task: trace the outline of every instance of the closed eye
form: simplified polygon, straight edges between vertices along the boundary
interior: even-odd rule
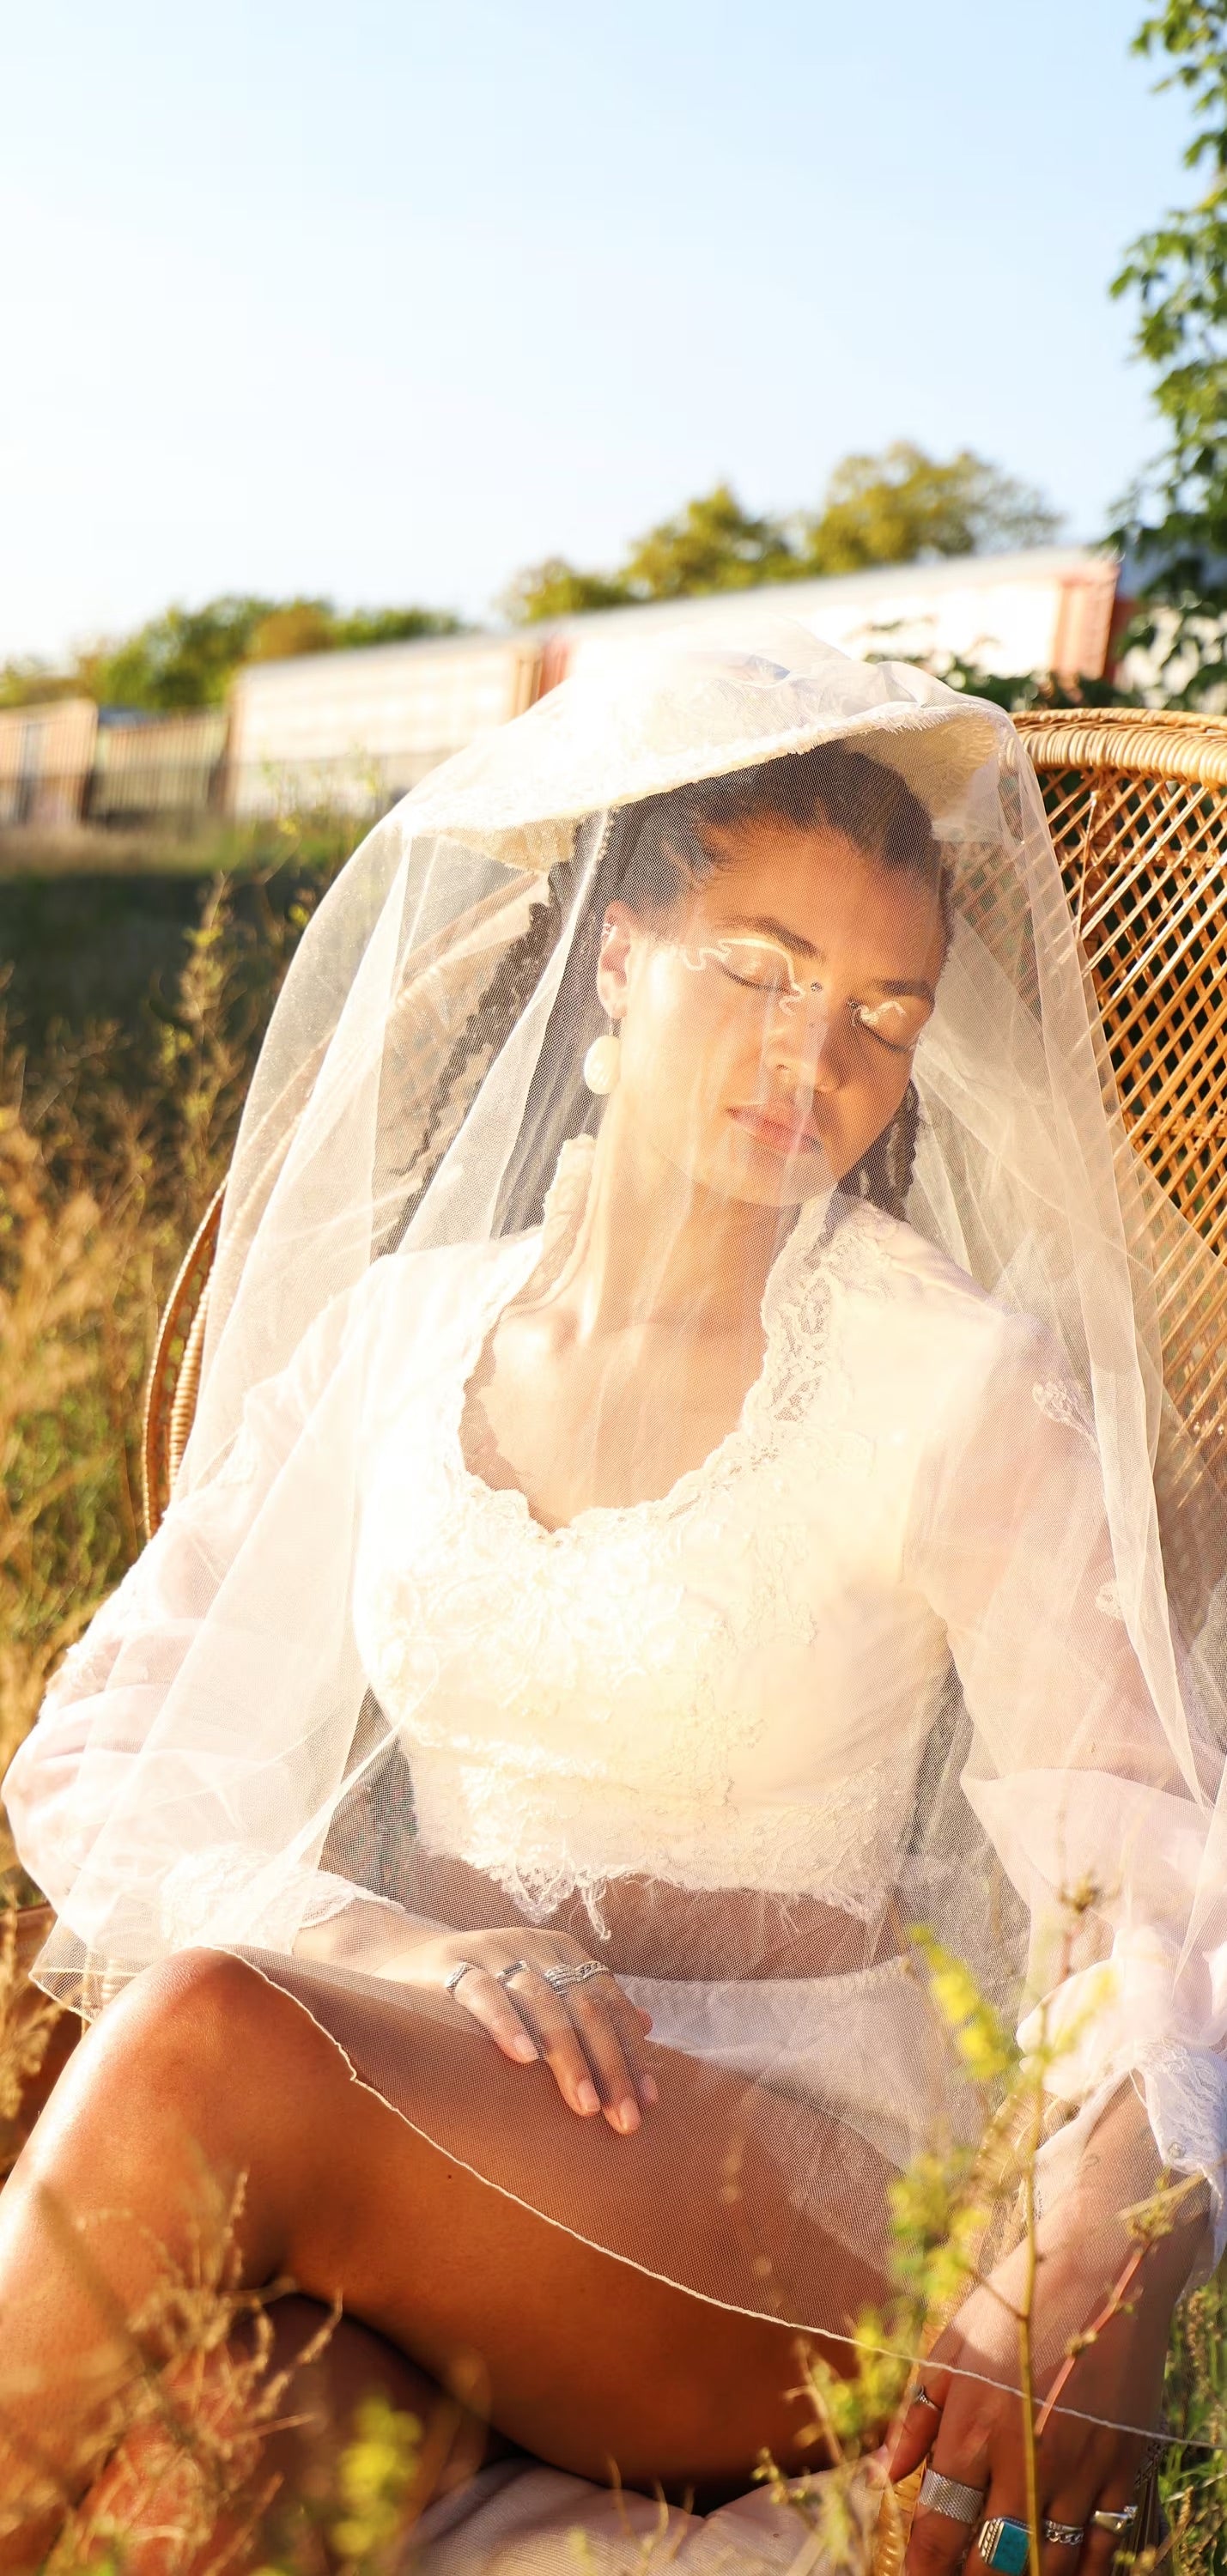
[[[910,1021],[908,1004],[894,997],[889,997],[873,1006],[863,1004],[854,1006],[854,1015],[858,1024],[886,1051],[905,1056],[914,1053],[921,1030]],[[887,1035],[881,1024],[884,1020],[890,1022],[897,1032],[893,1038]]]

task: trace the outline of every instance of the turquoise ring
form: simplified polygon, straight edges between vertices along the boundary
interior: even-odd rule
[[[1025,2576],[1029,2558],[1029,2532],[1026,2524],[1010,2517],[994,2516],[983,2524],[977,2538],[977,2546],[984,2566],[1000,2571],[1002,2576]]]

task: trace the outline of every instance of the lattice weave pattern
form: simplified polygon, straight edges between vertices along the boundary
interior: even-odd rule
[[[1217,1258],[1213,1265],[1191,1260],[1176,1239],[1160,1280],[1160,1311],[1169,1379],[1183,1415],[1219,1482],[1227,1478],[1227,721],[1116,710],[1089,718],[1080,711],[1019,718],[1019,730],[1037,770],[1069,900],[1093,975],[1131,1141],[1175,1206]]]

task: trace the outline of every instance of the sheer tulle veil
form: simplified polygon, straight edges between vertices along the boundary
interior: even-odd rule
[[[919,1926],[967,1965],[1005,2030],[1045,2053],[1045,2203],[1070,2186],[1122,2086],[1142,2105],[1144,2141],[1102,2168],[1106,2234],[1161,2171],[1204,2171],[1211,2222],[1226,2131],[1223,1584],[1227,1522],[1214,1480],[1166,1387],[1158,1295],[1167,1264],[1209,1260],[1133,1157],[1034,775],[1007,717],[907,666],[855,664],[777,619],[746,648],[629,650],[434,771],[368,835],[315,915],[292,964],[255,1074],[227,1190],[195,1427],[164,1527],[67,1663],[8,1793],[59,1916],[37,1971],[47,1990],[90,2012],[146,1965],[193,1943],[241,1951],[293,1989],[408,2120],[548,2217],[697,2292],[846,2338],[848,2294],[799,2252],[811,2224],[887,2280],[897,2178],[922,2154],[965,2159],[991,2119],[999,2074],[976,2070],[932,1995]],[[724,1440],[677,1490],[544,1529],[512,1489],[489,1493],[459,1451],[456,1407],[501,1311],[566,1277],[600,1167],[603,1102],[584,1085],[585,1051],[606,1026],[593,981],[602,921],[673,807],[701,782],[770,779],[777,814],[818,746],[856,756],[857,793],[928,818],[949,928],[934,1008],[916,1039],[905,1109],[862,1163],[803,1198],[766,1283],[763,1374]],[[655,2040],[737,2088],[736,2132],[776,2183],[776,2217],[700,2224],[592,2184],[581,2148],[547,2170],[465,2127],[452,2024],[485,2049],[451,1999],[407,1998],[352,1935],[354,1893],[433,1925],[566,1922],[653,2013]],[[725,2205],[728,2149],[697,2123],[678,2184],[693,2212]],[[598,1494],[602,1416],[583,1429]],[[1016,2220],[1014,2184],[995,2216],[1003,2244]],[[616,1902],[635,1884],[634,1940]]]

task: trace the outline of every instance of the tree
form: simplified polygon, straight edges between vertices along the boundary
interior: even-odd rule
[[[1061,520],[1038,492],[966,450],[941,463],[910,442],[898,441],[880,456],[850,455],[830,477],[821,514],[804,524],[804,570],[818,574],[853,573],[870,567],[1035,545],[1052,540]]]
[[[55,666],[36,656],[24,656],[8,660],[0,666],[0,709],[16,709],[85,694],[76,673],[58,671]]]
[[[76,673],[85,691],[100,702],[149,710],[170,710],[222,702],[236,666],[246,658],[255,632],[274,612],[276,602],[252,595],[226,594],[193,611],[174,605],[124,640],[96,646],[79,657]]]
[[[468,631],[466,623],[451,612],[412,606],[403,608],[361,609],[333,618],[333,641],[335,649],[349,649],[398,641],[443,637]]]
[[[630,595],[622,579],[579,572],[560,556],[553,556],[519,573],[497,603],[513,624],[526,624],[592,610],[626,605]]]
[[[1182,158],[1188,170],[1204,172],[1206,184],[1191,206],[1173,211],[1131,245],[1111,290],[1116,297],[1135,293],[1140,307],[1134,342],[1137,353],[1159,371],[1153,398],[1168,435],[1166,447],[1127,496],[1113,540],[1131,555],[1142,612],[1123,640],[1159,646],[1160,666],[1172,682],[1170,703],[1194,704],[1227,686],[1227,0],[1170,0],[1144,21],[1132,48],[1144,57],[1165,53],[1173,67],[1156,87],[1183,87],[1191,103],[1196,128]]]
[[[320,599],[299,598],[271,609],[252,630],[241,658],[246,661],[271,661],[331,650],[334,643],[335,621],[330,602]]]
[[[532,622],[600,607],[711,594],[888,564],[1044,542],[1054,536],[1060,520],[1038,493],[967,450],[942,463],[909,442],[896,442],[879,457],[854,454],[833,471],[820,512],[783,517],[750,515],[726,482],[690,502],[633,543],[623,567],[612,573],[581,572],[559,557],[519,574],[501,604],[515,622]]]
[[[167,711],[219,703],[225,698],[236,670],[244,663],[462,631],[461,621],[449,612],[417,607],[362,609],[340,615],[328,599],[300,597],[280,602],[254,595],[228,593],[192,611],[175,605],[125,639],[101,642],[80,652],[67,672],[31,658],[0,667],[0,706],[20,706],[72,695],[89,695],[100,703],[151,711]]]
[[[728,485],[721,482],[710,494],[694,499],[635,543],[621,576],[629,596],[639,600],[667,599],[737,590],[794,577],[801,568],[781,522],[768,517],[748,516]]]

